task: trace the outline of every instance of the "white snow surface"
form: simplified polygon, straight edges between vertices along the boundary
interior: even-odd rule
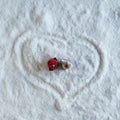
[[[120,120],[120,0],[0,0],[0,120]],[[59,60],[64,59],[69,61],[72,65],[69,70],[63,70],[59,69],[52,71],[48,70],[47,62],[49,59],[55,57]]]

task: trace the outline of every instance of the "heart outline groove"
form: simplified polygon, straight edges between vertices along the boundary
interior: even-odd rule
[[[55,97],[55,107],[59,110],[61,110],[69,106],[75,101],[77,97],[85,88],[90,86],[90,85],[96,81],[101,78],[104,72],[105,64],[105,58],[101,48],[93,42],[93,40],[84,36],[80,36],[76,41],[76,38],[67,38],[57,37],[56,35],[42,34],[38,36],[37,34],[32,32],[33,31],[26,31],[28,32],[23,32],[16,40],[13,47],[14,54],[13,55],[13,60],[15,65],[17,69],[24,77],[24,79],[32,85],[45,89]],[[51,58],[53,54],[61,58],[66,58],[72,61],[73,67],[69,70],[66,72],[59,70],[54,71],[56,72],[49,72],[47,68],[47,61]],[[64,49],[64,53],[59,53],[59,49],[58,48]],[[62,78],[58,79],[55,82],[55,78],[58,78],[58,76]],[[83,73],[78,73],[78,71],[82,72]],[[48,44],[45,43],[49,43],[49,48],[48,45]],[[76,58],[73,57],[74,54]],[[81,61],[76,61],[76,60],[80,60]]]

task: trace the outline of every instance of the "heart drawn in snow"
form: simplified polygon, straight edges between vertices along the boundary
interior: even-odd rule
[[[67,38],[69,39],[64,39],[60,37],[56,37],[53,35],[44,35],[42,34],[38,36],[39,35],[34,34],[30,31],[19,36],[17,40],[14,45],[14,58],[15,64],[20,72],[24,75],[25,79],[32,84],[38,87],[42,87],[42,88],[46,89],[54,95],[59,101],[60,102],[68,100],[72,100],[81,92],[92,83],[93,83],[101,77],[101,74],[103,70],[104,64],[104,58],[103,53],[102,53],[100,48],[91,40],[85,37],[81,37],[77,39]],[[53,57],[57,57],[59,59],[67,59],[72,63],[72,67],[68,70],[67,71],[61,70],[56,70],[51,72],[48,70],[47,63],[48,60]],[[67,104],[69,103],[65,103],[65,105]]]

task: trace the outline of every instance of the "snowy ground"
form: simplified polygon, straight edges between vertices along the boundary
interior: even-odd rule
[[[0,120],[120,120],[120,47],[120,0],[52,0],[11,0],[0,0]],[[47,66],[47,62],[51,57],[56,57],[59,59],[67,59],[72,63],[72,67],[66,71],[60,69],[50,72]]]

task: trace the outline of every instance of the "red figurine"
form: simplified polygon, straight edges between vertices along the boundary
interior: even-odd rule
[[[48,61],[48,65],[49,71],[52,71],[58,68],[59,67],[59,63],[57,59],[58,58],[52,58]]]

